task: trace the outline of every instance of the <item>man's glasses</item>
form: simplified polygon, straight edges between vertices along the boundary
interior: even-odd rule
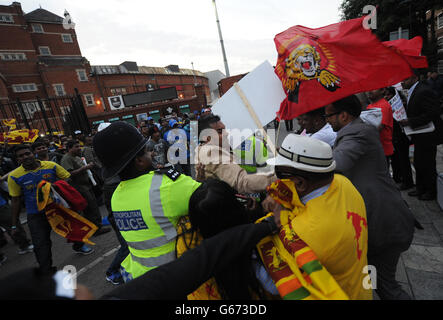
[[[336,112],[328,114],[324,114],[323,117],[325,119],[326,119],[330,117],[341,113],[341,111],[337,111],[339,112]]]

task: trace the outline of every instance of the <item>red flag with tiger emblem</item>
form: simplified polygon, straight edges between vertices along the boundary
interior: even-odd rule
[[[299,26],[294,26],[283,32],[276,35],[274,39],[278,53],[277,63],[275,69],[276,74],[280,78],[287,97],[281,104],[280,109],[277,113],[280,119],[287,120],[293,119],[299,115],[324,106],[352,94],[373,90],[399,83],[412,75],[411,67],[401,53],[383,44],[369,29],[365,29],[363,23],[364,17],[350,20],[315,29]]]
[[[403,55],[413,69],[414,68],[419,69],[424,68],[428,68],[428,64],[427,57],[421,55],[423,40],[421,36],[417,36],[411,39],[401,39],[382,42],[385,46],[393,48],[394,50],[398,50],[397,52]]]

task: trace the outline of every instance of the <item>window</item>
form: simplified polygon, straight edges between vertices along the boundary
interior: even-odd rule
[[[1,60],[8,61],[17,61],[26,60],[26,55],[23,53],[3,53],[5,54],[0,54]]]
[[[3,13],[1,13],[0,16],[0,23],[13,23],[14,21],[12,17],[12,15]]]
[[[39,47],[39,49],[40,55],[47,56],[51,55],[51,53],[49,47]]]
[[[126,88],[113,88],[110,90],[112,95],[115,95],[126,94]]]
[[[439,29],[443,28],[443,13],[440,13],[437,17],[437,25],[438,29]]]
[[[71,34],[63,34],[61,35],[62,37],[62,41],[65,43],[71,43],[73,42]]]
[[[104,66],[106,67],[101,67],[102,74],[103,73],[110,73],[108,74],[116,73],[115,69],[112,67],[108,67]]]
[[[20,93],[24,92],[37,91],[37,86],[33,83],[29,83],[31,84],[20,84],[12,85],[12,88],[15,93]]]
[[[88,76],[87,78],[86,71],[83,69],[79,69],[81,70],[76,70],[78,77],[79,81],[84,82],[84,81],[88,81]]]
[[[64,86],[63,84],[53,84],[54,91],[56,96],[62,96],[66,95],[65,91]]]
[[[438,63],[438,68],[437,70],[439,74],[443,74],[443,60],[439,60]]]
[[[437,43],[437,47],[438,53],[439,53],[443,52],[443,36],[439,38],[438,37]]]
[[[27,119],[29,120],[33,119],[33,117],[34,113],[38,112],[40,109],[38,106],[38,102],[23,102],[22,104],[24,113]]]
[[[41,24],[32,24],[32,31],[36,33],[42,33],[44,32],[43,28]]]
[[[94,98],[93,94],[85,94],[84,97],[85,97],[86,105],[89,106],[93,106],[95,105]]]

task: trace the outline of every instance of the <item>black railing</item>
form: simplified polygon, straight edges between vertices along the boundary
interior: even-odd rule
[[[74,135],[75,131],[79,130],[86,134],[91,132],[89,121],[86,114],[82,99],[76,88],[75,90],[76,94],[71,96],[61,96],[45,98],[35,97],[35,100],[28,100],[24,101],[19,99],[5,103],[0,102],[0,129],[4,132],[8,132],[8,127],[4,125],[1,120],[14,118],[16,121],[16,129],[38,129],[40,134],[44,134],[64,131],[68,135]]]

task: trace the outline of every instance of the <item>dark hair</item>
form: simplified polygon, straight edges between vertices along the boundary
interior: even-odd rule
[[[362,107],[359,99],[355,95],[351,95],[347,97],[334,102],[332,104],[336,110],[341,112],[344,111],[348,113],[352,116],[356,118],[360,116]]]
[[[405,95],[400,91],[396,89],[397,88],[390,86],[392,87],[386,87],[387,92],[394,97],[396,94],[397,93],[399,94],[400,98],[402,101],[403,105],[406,105],[407,103],[407,99]]]
[[[151,137],[154,133],[159,132],[160,132],[157,126],[151,126],[150,128],[149,126],[148,132],[148,136]]]
[[[74,145],[78,144],[79,142],[76,140],[68,140],[66,144],[66,148],[68,151],[74,147]]]
[[[231,227],[250,222],[243,206],[235,197],[236,193],[234,189],[230,187],[227,183],[219,180],[211,179],[207,179],[192,195],[189,202],[189,216],[192,226],[198,229],[204,238],[209,238]],[[220,205],[222,202],[223,206]]]
[[[305,114],[310,117],[321,117],[325,114],[325,110],[323,106],[323,108],[316,109],[308,112]]]
[[[207,114],[200,117],[200,118],[198,121],[198,135],[200,138],[200,135],[203,130],[211,128],[211,126],[210,125],[219,121],[220,121],[220,117],[216,115],[211,114]]]
[[[195,190],[190,199],[189,204],[189,219],[191,222],[193,232],[199,231],[203,238],[209,238],[225,230],[238,225],[250,223],[250,217],[244,206],[236,199],[236,191],[225,182],[219,180],[207,179],[200,187]],[[243,256],[239,257],[235,264],[215,276],[219,291],[223,299],[252,299],[250,289],[260,297],[264,297],[252,268],[251,257],[251,253],[245,253]],[[183,236],[181,233],[178,237]]]
[[[35,149],[42,146],[46,146],[46,144],[40,140],[40,141],[38,140],[36,141],[31,145],[32,151],[35,151]]]
[[[413,73],[416,77],[420,77],[423,73],[421,69],[412,69]]]
[[[27,144],[21,144],[16,146],[13,148],[13,152],[15,156],[19,150],[20,151],[23,150],[28,149],[32,152],[33,151],[31,146]]]

